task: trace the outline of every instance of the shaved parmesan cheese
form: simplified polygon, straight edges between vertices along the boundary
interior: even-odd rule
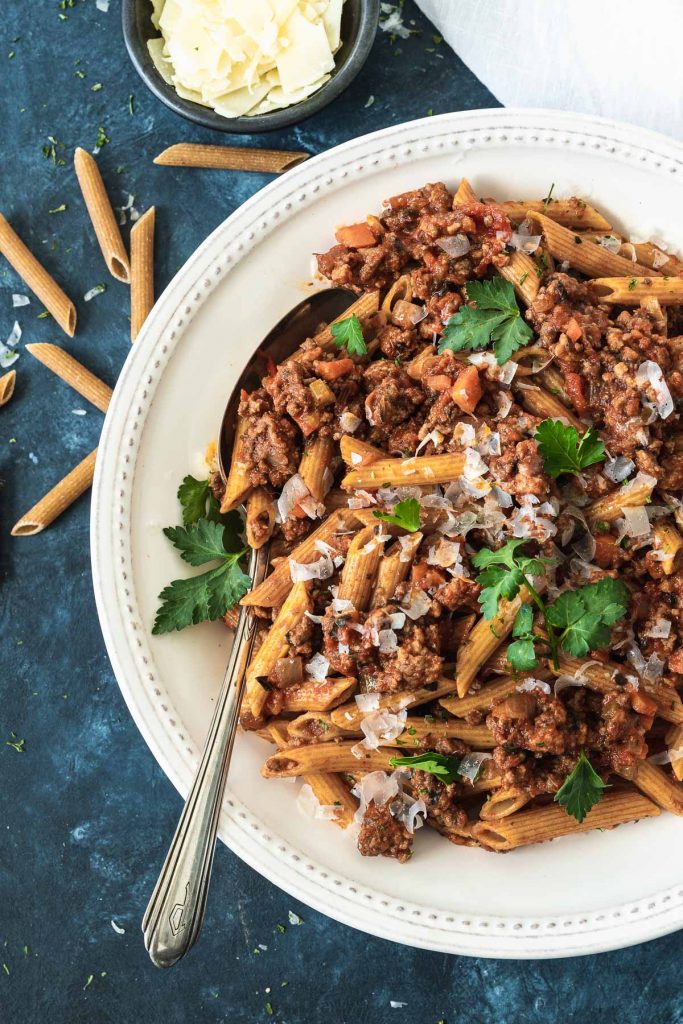
[[[301,502],[301,500],[310,497],[310,491],[300,474],[296,473],[285,482],[280,496],[277,502],[277,506],[281,521],[284,522],[291,514],[295,506]]]
[[[550,694],[551,689],[548,683],[541,680],[530,677],[522,681],[517,687],[518,692],[529,692],[537,689],[542,691],[543,693]]]
[[[664,618],[658,618],[652,626],[646,631],[641,632],[641,636],[644,637],[656,639],[665,639],[669,637],[671,630],[671,621]]]
[[[305,666],[305,672],[318,682],[323,682],[327,677],[330,665],[329,660],[319,653],[316,653]]]
[[[628,536],[634,538],[648,536],[652,530],[645,506],[622,507],[623,519],[616,520],[619,532],[618,539],[620,540],[624,536]]]
[[[18,308],[30,304],[30,298],[27,296],[22,294],[12,293],[12,302],[13,308]]]
[[[522,230],[526,226],[526,221],[511,235],[508,245],[513,249],[530,254],[534,253],[538,248],[542,237],[541,235],[531,234],[526,230]]]
[[[418,589],[414,589],[405,596],[401,603],[401,607],[407,616],[414,621],[425,615],[431,606],[431,601],[427,595],[422,591]]]
[[[316,624],[322,624],[323,620],[323,616],[315,615],[310,612],[306,609],[304,612],[305,617],[306,617],[311,621]]]
[[[381,709],[365,715],[360,724],[364,737],[362,744],[369,749],[378,749],[382,743],[386,744],[394,740],[404,731],[407,714],[407,710],[402,710],[397,713],[393,713],[385,709]]]
[[[655,396],[656,407],[660,418],[665,419],[673,412],[674,406],[672,396],[664,379],[661,367],[655,362],[651,360],[646,360],[639,365],[635,375],[636,383],[642,388],[649,389]]]
[[[608,479],[616,483],[620,483],[628,477],[635,468],[635,464],[632,460],[628,459],[623,456],[618,456],[617,458],[608,460],[603,471],[603,475]]]
[[[400,794],[400,781],[405,777],[402,772],[396,771],[389,775],[383,771],[375,771],[363,775],[356,783],[351,791],[354,796],[359,800],[360,805],[354,819],[362,822],[367,807],[372,802],[381,807]]]
[[[462,759],[458,768],[458,774],[462,777],[467,779],[474,785],[483,763],[487,760],[492,759],[492,754],[488,752],[478,752],[474,751],[465,755]]]
[[[328,579],[334,574],[334,564],[331,558],[323,555],[319,560],[309,563],[299,563],[289,557],[290,575],[293,583],[317,579],[323,580]]]
[[[375,693],[362,693],[355,695],[355,700],[359,710],[364,713],[368,713],[374,711],[379,710],[379,694]]]
[[[469,252],[471,246],[469,240],[465,234],[460,233],[455,235],[442,237],[436,239],[436,245],[444,251],[449,257],[454,259],[462,257]]]
[[[297,806],[300,811],[307,816],[320,820],[334,820],[341,810],[341,806],[337,805],[324,805],[319,802],[309,783],[304,783],[301,787],[297,796]]]

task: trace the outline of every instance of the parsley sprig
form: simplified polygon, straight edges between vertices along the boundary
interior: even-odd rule
[[[606,454],[604,445],[594,429],[588,429],[580,439],[576,429],[572,426],[565,426],[560,420],[546,419],[538,427],[535,435],[546,472],[555,479],[563,473],[577,473],[591,465],[604,460]]]
[[[413,756],[401,757],[392,757],[389,764],[393,767],[406,766],[417,769],[433,775],[446,785],[456,782],[459,778],[460,758],[433,752],[425,752]]]
[[[356,315],[352,314],[348,317],[331,324],[330,329],[334,344],[341,348],[345,346],[349,355],[364,355],[368,352],[364,338],[360,321]]]
[[[581,824],[591,808],[601,800],[604,789],[608,788],[600,776],[593,768],[584,751],[582,749],[575,767],[555,795],[554,800],[564,807],[567,813],[573,816]]]
[[[398,502],[392,513],[377,511],[373,512],[374,517],[380,520],[400,527],[410,532],[415,532],[419,530],[420,526],[420,506],[418,501],[414,498],[410,498],[405,500]]]
[[[454,351],[483,349],[493,343],[494,353],[499,366],[507,362],[515,351],[529,342],[533,333],[530,327],[522,318],[516,300],[513,285],[497,276],[489,281],[469,282],[465,287],[468,299],[477,303],[475,308],[463,306],[447,322],[439,347],[440,354],[449,348]]]

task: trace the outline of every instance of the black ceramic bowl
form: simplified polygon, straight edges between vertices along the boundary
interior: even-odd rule
[[[181,98],[172,86],[165,82],[155,67],[147,47],[147,40],[159,35],[151,23],[152,4],[149,0],[122,0],[122,21],[124,38],[129,55],[138,73],[150,90],[168,107],[176,113],[202,126],[225,132],[251,134],[284,128],[301,121],[325,107],[341,94],[356,76],[368,57],[377,31],[380,9],[380,0],[345,0],[341,24],[342,45],[335,55],[335,67],[328,82],[308,98],[287,108],[258,115],[227,119],[210,108]]]

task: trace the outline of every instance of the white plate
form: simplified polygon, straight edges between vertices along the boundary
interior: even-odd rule
[[[465,173],[478,194],[517,198],[544,196],[554,181],[556,195],[578,194],[595,200],[616,225],[637,236],[683,241],[683,146],[641,129],[555,112],[496,109],[431,117],[353,140],[300,166],[255,195],[208,238],[165,290],[120,375],[102,435],[92,502],[93,576],[102,629],[117,679],[134,719],[166,775],[184,796],[189,788],[229,648],[230,636],[219,624],[207,624],[155,639],[150,634],[159,592],[168,581],[188,571],[160,530],[178,521],[177,486],[215,434],[227,395],[256,343],[301,296],[310,274],[311,253],[329,248],[336,225],[357,221],[380,207],[383,198],[430,181],[445,180],[452,188]],[[224,842],[256,870],[310,906],[354,927],[415,946],[463,954],[506,957],[551,957],[608,950],[662,935],[683,925],[683,821],[667,815],[614,830],[567,839],[501,856],[453,846],[426,829],[417,836],[415,857],[407,864],[360,857],[336,826],[302,817],[295,807],[297,784],[262,780],[258,770],[268,746],[252,735],[238,737],[219,829]]]

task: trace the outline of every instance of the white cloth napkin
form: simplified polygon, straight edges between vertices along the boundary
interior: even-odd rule
[[[416,0],[420,7],[463,61],[504,106],[545,107],[604,116],[633,123],[683,139],[683,0],[474,0]]]

